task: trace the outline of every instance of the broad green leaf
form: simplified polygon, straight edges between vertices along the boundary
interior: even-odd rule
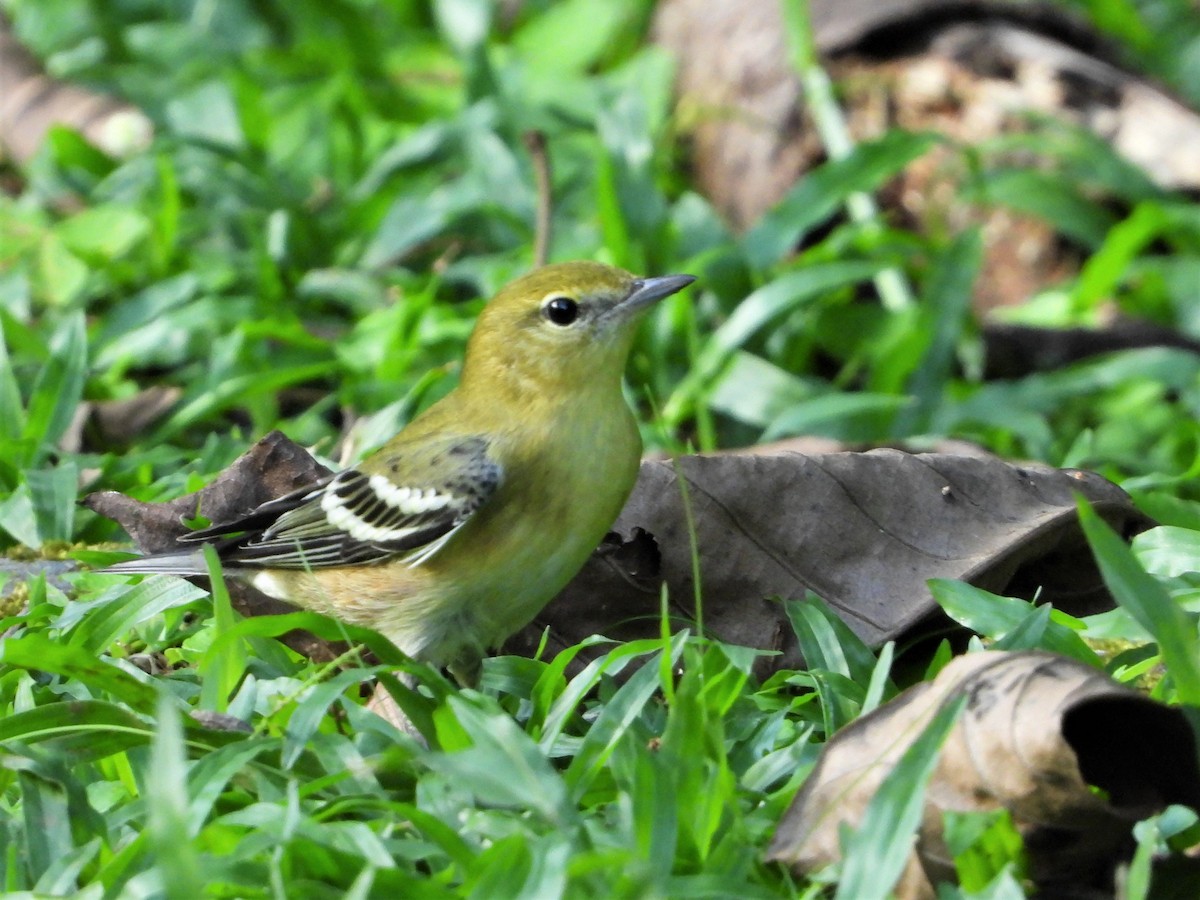
[[[40,243],[38,256],[37,281],[40,296],[51,306],[64,307],[75,301],[83,291],[87,283],[89,271],[87,266],[67,248],[64,242],[54,234],[47,234]]]
[[[88,354],[84,317],[82,311],[68,315],[49,343],[50,356],[34,382],[27,407],[25,436],[39,444],[39,458],[44,458],[57,443],[71,423],[82,397],[87,370]]]
[[[630,0],[561,0],[545,7],[514,34],[513,43],[525,62],[538,73],[579,75],[594,66],[609,49],[615,38],[641,12],[639,4]]]
[[[22,483],[10,492],[8,496],[0,500],[0,527],[24,546],[36,549],[42,546],[43,541],[36,509],[28,483]]]
[[[898,413],[894,433],[904,435],[926,430],[926,420],[939,401],[953,370],[957,350],[971,315],[972,290],[982,265],[983,246],[980,233],[976,228],[959,236],[938,258],[922,300],[917,331],[927,342],[927,346],[908,382],[908,391],[917,402]]]
[[[1118,537],[1084,499],[1080,498],[1078,504],[1081,525],[1092,549],[1104,581],[1118,603],[1132,615],[1156,640],[1168,672],[1174,682],[1180,702],[1194,706],[1200,705],[1200,639],[1197,634],[1197,617],[1187,613],[1175,602],[1162,585],[1141,567],[1127,544]]]
[[[565,673],[567,668],[580,652],[590,647],[609,642],[598,636],[593,636],[558,653],[543,670],[533,688],[530,697],[533,706],[527,726],[528,733],[536,739],[540,739],[553,706],[567,688]]]
[[[875,655],[858,636],[854,634],[823,600],[811,593],[802,601],[784,601],[786,613],[797,635],[806,666],[810,669],[822,669],[842,675],[859,684],[866,685],[872,677],[877,663]]]
[[[485,42],[490,28],[494,5],[486,0],[437,0],[432,5],[434,16],[440,31],[446,40],[461,55],[467,55],[475,51]]]
[[[798,676],[797,680],[805,681],[811,684],[818,694],[824,732],[826,739],[838,732],[861,714],[865,698],[865,686],[840,673],[812,667],[804,676]]]
[[[371,669],[351,668],[336,674],[329,678],[311,686],[298,701],[294,710],[288,720],[280,764],[285,768],[290,768],[299,758],[327,715],[330,706],[350,688],[369,680],[373,673]]]
[[[996,640],[1008,637],[1019,627],[1026,631],[1021,641],[1028,640],[1028,629],[1036,627],[1038,613],[1032,603],[1019,599],[1000,596],[960,581],[945,579],[931,579],[928,583],[933,598],[951,619],[982,636]],[[1061,654],[1094,666],[1100,666],[1101,662],[1094,651],[1085,643],[1074,626],[1078,621],[1063,613],[1046,607],[1044,615],[1048,617],[1042,634],[1036,646]]]
[[[1100,303],[1106,302],[1116,294],[1136,255],[1167,226],[1167,219],[1159,203],[1145,202],[1138,205],[1127,218],[1110,229],[1102,245],[1085,263],[1073,291],[1073,302],[1077,309],[1090,310]]]
[[[709,338],[687,377],[681,383],[663,409],[663,419],[674,421],[704,386],[717,377],[731,355],[757,332],[784,315],[795,312],[822,295],[870,279],[879,269],[878,264],[863,262],[834,262],[813,265],[784,274],[752,293],[739,304],[732,314]]]
[[[1200,531],[1189,528],[1163,525],[1137,535],[1133,541],[1133,550],[1139,562],[1149,574],[1162,578],[1176,577],[1189,573],[1200,572]]]
[[[13,369],[13,361],[9,354],[8,343],[5,333],[3,319],[0,317],[0,436],[6,443],[15,441],[25,434],[25,412],[19,387]]]
[[[9,666],[55,674],[86,684],[91,692],[107,692],[136,711],[147,712],[153,709],[156,702],[156,690],[113,664],[105,662],[88,649],[51,640],[43,633],[31,633],[18,637],[6,638],[0,645],[0,661]]]
[[[42,540],[55,540],[68,541],[72,539],[80,472],[74,460],[60,463],[52,468],[26,470],[24,475],[33,509],[38,521],[38,533]]]
[[[887,641],[880,650],[876,663],[872,672],[862,704],[862,715],[868,713],[875,709],[885,698],[895,693],[895,688],[890,681],[890,677],[896,646],[894,641]]]
[[[470,740],[470,747],[452,752],[432,753],[424,757],[425,764],[456,782],[460,787],[469,791],[484,803],[535,811],[548,822],[563,826],[573,818],[573,810],[566,803],[567,793],[562,778],[551,766],[536,743],[516,725],[508,715],[497,709],[485,709],[479,702],[452,695],[447,705],[435,712],[435,722],[451,715]]]
[[[1089,247],[1100,247],[1116,219],[1102,204],[1085,197],[1076,185],[1065,182],[1056,174],[1028,169],[1008,169],[988,172],[977,186],[978,199],[984,202],[1001,204],[1041,218],[1061,232]]]
[[[709,408],[746,424],[765,428],[784,412],[818,395],[824,387],[823,382],[796,375],[760,356],[744,351],[734,351],[707,398]]]
[[[381,664],[402,667],[419,675],[423,683],[440,697],[448,692],[450,684],[433,669],[409,659],[388,640],[377,632],[364,628],[353,626],[313,612],[304,611],[277,615],[264,615],[241,619],[217,636],[210,645],[215,648],[224,643],[258,637],[278,637],[293,630],[302,629],[328,641],[344,641],[361,644],[371,651]]]
[[[204,545],[203,551],[210,582],[213,601],[213,628],[216,639],[205,651],[200,661],[199,669],[204,678],[201,700],[202,708],[219,712],[225,712],[237,686],[245,675],[249,663],[245,639],[218,640],[234,629],[237,621],[216,550],[212,545]]]
[[[165,110],[167,122],[178,135],[235,149],[244,147],[245,138],[235,100],[228,84],[213,80],[174,95],[167,103]]]
[[[93,762],[134,747],[147,745],[152,737],[152,727],[145,719],[116,704],[97,700],[53,703],[9,715],[0,722],[0,745],[14,742],[33,746],[44,745],[52,750],[55,758],[82,763]]]
[[[573,797],[579,798],[600,772],[616,744],[627,732],[659,687],[659,674],[657,660],[652,658],[643,665],[614,693],[592,725],[568,767],[564,777]],[[674,666],[685,645],[687,632],[674,635],[668,652]],[[546,746],[546,736],[541,743]]]
[[[187,785],[189,797],[186,834],[198,834],[208,819],[222,792],[226,789],[229,782],[259,756],[275,749],[276,743],[270,738],[248,738],[216,749],[197,760],[189,769]]]
[[[34,886],[33,896],[71,896],[77,900],[100,900],[103,896],[102,886],[91,881],[88,886],[90,890],[79,890],[80,876],[85,867],[89,866],[96,858],[102,845],[102,840],[99,836],[92,839],[54,860]]]
[[[555,744],[563,733],[571,716],[576,715],[581,702],[600,682],[603,675],[617,676],[629,666],[637,663],[639,657],[657,655],[663,645],[662,639],[645,639],[618,645],[600,658],[592,660],[579,674],[572,678],[566,687],[554,700],[546,717],[540,744],[547,755],[554,755]],[[672,655],[671,662],[681,649],[676,644],[676,652]],[[645,662],[641,668],[651,667],[651,663]]]
[[[329,365],[318,364],[285,368],[267,373],[249,373],[228,378],[220,383],[216,389],[202,392],[175,410],[167,421],[155,432],[154,439],[158,441],[167,441],[203,419],[239,402],[245,402],[250,398],[278,390],[283,387],[323,377],[329,373]]]
[[[381,269],[395,264],[418,245],[433,238],[448,229],[455,218],[488,202],[477,186],[466,179],[419,194],[400,195],[394,202],[363,251],[361,265],[367,269]]]
[[[915,405],[912,397],[875,393],[834,392],[802,401],[782,411],[770,421],[761,438],[765,442],[798,435],[821,435],[848,440],[885,433],[894,418]]]
[[[814,745],[811,741],[815,731],[815,726],[808,726],[801,731],[799,737],[793,742],[760,758],[742,774],[741,779],[743,786],[752,791],[764,792],[773,785],[785,781],[799,770],[807,769],[813,765],[819,745]]]
[[[97,258],[103,261],[119,258],[127,253],[149,233],[149,222],[135,209],[114,205],[103,205],[84,210],[61,223],[55,229],[62,242],[74,253],[84,258]]]
[[[68,644],[98,654],[104,652],[121,636],[166,610],[182,606],[207,596],[208,592],[180,578],[159,575],[147,578],[107,602],[100,608],[91,611],[68,633]]]
[[[761,270],[781,260],[795,248],[807,233],[834,214],[849,195],[858,192],[872,192],[933,146],[937,139],[932,134],[916,134],[893,130],[877,140],[858,144],[846,158],[828,162],[807,174],[795,187],[744,236],[742,245],[753,267]]]
[[[70,825],[70,815],[67,798],[62,785],[27,771],[20,771],[18,779],[22,801],[21,809],[24,819],[26,862],[31,879],[38,880],[60,858],[70,853],[73,848]]]
[[[478,856],[472,869],[472,878],[464,885],[466,896],[472,898],[503,897],[514,891],[514,886],[523,884],[528,877],[532,866],[531,849],[525,835],[510,834],[492,843]]]

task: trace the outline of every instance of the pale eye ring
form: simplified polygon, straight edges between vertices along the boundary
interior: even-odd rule
[[[572,298],[560,295],[552,297],[543,305],[543,313],[547,320],[553,324],[562,327],[569,326],[579,318],[579,307],[577,302]]]

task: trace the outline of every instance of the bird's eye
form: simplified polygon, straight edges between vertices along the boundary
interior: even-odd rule
[[[579,308],[577,302],[569,297],[561,296],[555,296],[548,301],[543,308],[545,317],[553,324],[565,327],[573,323],[579,317]]]

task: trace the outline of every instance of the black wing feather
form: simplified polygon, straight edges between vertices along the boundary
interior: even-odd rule
[[[427,475],[418,465],[404,486],[369,470],[349,469],[264,504],[239,519],[190,533],[181,540],[217,543],[223,561],[233,566],[301,569],[372,563],[407,555],[415,565],[436,551],[494,492],[502,480],[502,467],[487,454],[488,442],[479,436],[443,441],[417,449],[418,457],[427,461]]]

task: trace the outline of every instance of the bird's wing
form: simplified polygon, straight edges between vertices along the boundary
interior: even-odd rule
[[[386,463],[370,459],[360,468],[343,470],[330,478],[259,506],[242,519],[190,533],[184,541],[219,541],[222,560],[236,566],[301,569],[372,563],[403,555],[414,566],[431,557],[489,498],[502,482],[503,467],[489,454],[489,441],[479,436],[458,436],[413,442],[396,457],[389,456]]]

